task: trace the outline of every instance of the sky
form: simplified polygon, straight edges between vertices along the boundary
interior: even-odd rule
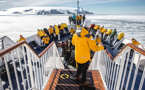
[[[145,0],[80,0],[80,7],[85,9],[86,10],[92,11],[96,13],[97,14],[145,14]],[[48,6],[49,8],[49,6],[53,7],[51,6],[58,7],[76,7],[76,1],[78,0],[0,0],[0,10],[5,10],[9,8],[22,7],[26,7],[39,6],[43,7],[44,5],[44,7]]]

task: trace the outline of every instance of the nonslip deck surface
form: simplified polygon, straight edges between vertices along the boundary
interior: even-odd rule
[[[88,71],[87,74],[87,80],[89,81],[90,85],[88,86],[84,86],[80,85],[80,82],[76,80],[71,79],[70,77],[74,75],[76,72],[77,71],[63,70],[59,69],[59,70],[56,69],[54,70],[53,71],[47,84],[44,90],[105,90],[102,79],[101,78],[100,74],[99,72],[94,70],[95,71]]]

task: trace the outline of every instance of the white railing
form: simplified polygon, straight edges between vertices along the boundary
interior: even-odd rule
[[[3,61],[5,69],[6,69],[5,73],[0,73],[1,74],[0,83],[0,90],[6,89],[11,90],[43,90],[43,88],[47,82],[51,73],[52,69],[57,68],[63,68],[63,64],[61,63],[61,59],[58,53],[55,43],[53,41],[43,52],[38,55],[32,50],[26,42],[21,42],[16,45],[5,50],[0,52],[0,60]],[[52,58],[56,60],[58,61],[53,62],[53,65],[46,65]],[[2,76],[3,76],[4,74],[7,80],[3,80]]]
[[[17,43],[15,43],[15,42],[8,37],[6,36],[4,36],[0,38],[0,50],[5,49]]]
[[[144,67],[140,68],[140,61],[144,59],[145,59],[145,51],[134,46],[130,44],[128,44],[113,60],[110,56],[106,51],[96,52],[92,61],[90,68],[92,70],[99,70],[99,72],[100,72],[105,85],[107,90],[144,90],[145,88],[145,64]]]

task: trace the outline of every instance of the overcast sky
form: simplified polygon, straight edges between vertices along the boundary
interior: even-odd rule
[[[88,10],[93,11],[98,14],[145,14],[145,0],[80,0],[80,6],[85,9]],[[76,1],[78,0],[0,0],[0,10],[4,10],[10,8],[16,7],[20,7],[37,6],[49,6],[47,7],[51,6],[52,8],[52,6],[57,7],[55,6],[60,7],[60,6],[63,7],[76,7]]]

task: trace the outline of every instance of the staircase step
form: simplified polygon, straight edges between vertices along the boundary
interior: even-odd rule
[[[52,73],[52,74],[44,90],[82,90],[80,89],[85,90],[105,90],[101,76],[99,72],[100,71],[95,70],[91,70],[87,72],[87,78],[90,84],[89,86],[84,86],[80,85],[80,82],[76,80],[71,79],[70,76],[72,76],[77,72],[73,70],[59,69],[55,69]]]

